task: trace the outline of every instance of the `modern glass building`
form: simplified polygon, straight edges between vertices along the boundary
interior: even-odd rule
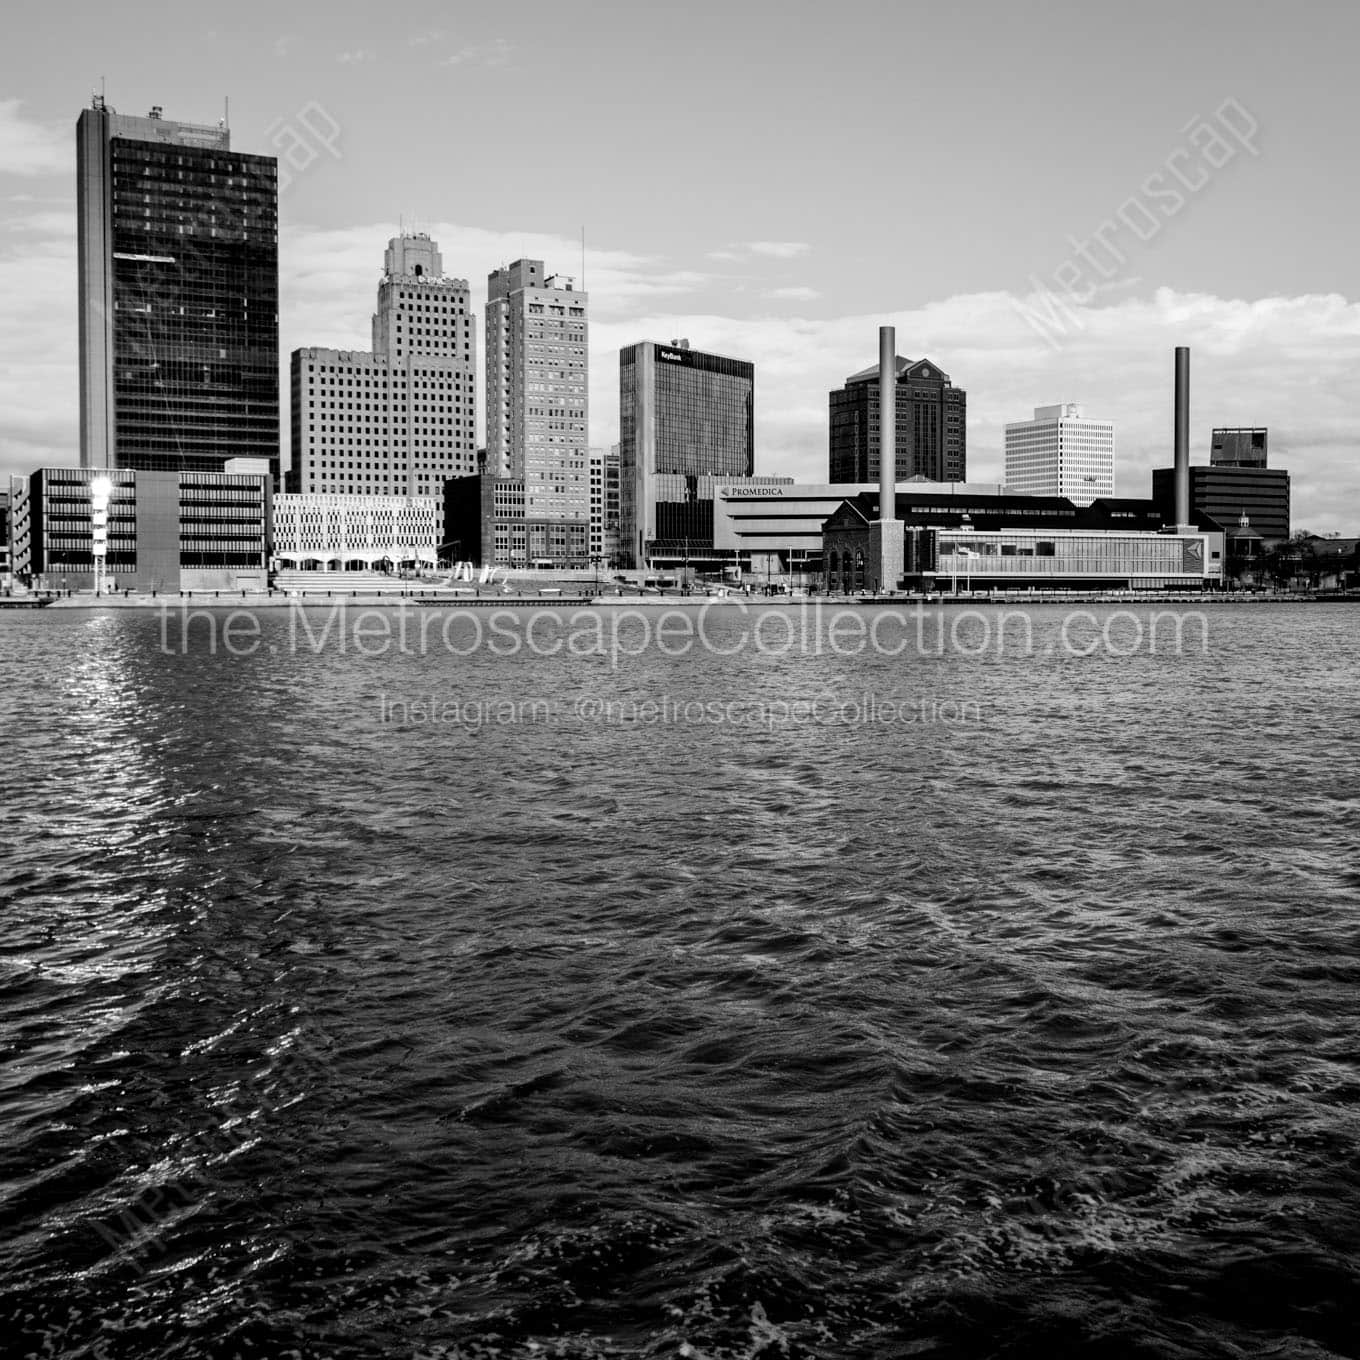
[[[276,480],[279,472],[277,160],[232,151],[226,125],[202,126],[165,120],[157,106],[145,118],[119,115],[98,96],[77,124],[77,177],[81,459],[82,467],[212,472],[235,457],[266,458]]]
[[[962,587],[1009,590],[1214,588],[1222,584],[1224,535],[1216,521],[1198,515],[1193,529],[1173,533],[1168,515],[1153,501],[1111,498],[1080,507],[1064,497],[1003,494],[985,498],[897,492],[895,514],[904,524],[904,557],[893,581],[872,580],[870,532],[878,516],[878,493],[864,492],[843,502],[823,526],[824,580],[829,591],[851,592],[902,588],[935,589],[943,577]]]
[[[754,473],[754,366],[750,362],[698,351],[682,339],[668,346],[646,341],[620,351],[620,555],[630,564],[641,567],[658,557],[680,560],[712,548],[712,498],[700,496],[701,483],[711,486],[715,480],[749,477]]]
[[[1220,427],[1212,429],[1210,460],[1210,465],[1265,468],[1268,462],[1268,427]]]
[[[936,482],[966,481],[966,391],[953,386],[949,376],[930,360],[913,361],[896,356],[896,481],[901,482],[917,477]],[[829,393],[829,480],[833,483],[875,483],[879,475],[879,370],[877,365],[850,376],[843,387]]]

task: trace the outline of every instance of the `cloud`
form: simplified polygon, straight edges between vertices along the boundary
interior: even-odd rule
[[[408,45],[412,47],[425,47],[443,41],[447,35],[443,29],[431,29],[412,35],[408,40]]]
[[[777,300],[808,301],[816,300],[822,296],[819,290],[805,286],[786,286],[769,290],[763,295],[768,298]]]
[[[755,361],[758,471],[822,482],[827,472],[827,392],[876,360],[878,325],[896,325],[899,354],[931,358],[968,392],[968,474],[975,480],[1001,480],[1003,424],[1030,416],[1033,406],[1073,400],[1116,424],[1118,494],[1149,495],[1152,467],[1171,465],[1172,348],[1187,343],[1193,349],[1192,461],[1208,462],[1209,430],[1216,425],[1269,425],[1272,464],[1292,473],[1295,526],[1320,532],[1360,530],[1360,405],[1353,378],[1360,365],[1360,304],[1337,295],[1227,299],[1196,293],[1113,294],[1072,308],[1073,323],[1057,349],[1037,333],[1025,310],[1035,302],[1002,292],[964,294],[889,315],[733,315],[740,305],[726,280],[678,261],[591,246],[586,259],[590,303],[591,443],[606,446],[618,439],[618,350],[641,340],[687,336],[696,347]],[[15,205],[0,230],[0,394],[0,475],[78,460],[74,216],[69,204]],[[377,275],[391,223],[328,229],[286,224],[281,241],[281,341],[284,369],[291,349],[308,345],[368,349]],[[488,271],[519,257],[542,259],[550,270],[578,272],[580,241],[561,236],[429,223],[450,272],[469,279],[480,334]]]
[[[504,38],[497,38],[487,42],[466,45],[447,56],[441,64],[445,66],[476,65],[492,68],[506,66],[514,49]]]
[[[337,54],[336,61],[342,64],[361,64],[375,60],[375,55],[370,49],[355,49]]]
[[[273,41],[272,50],[275,57],[282,58],[287,56],[298,40],[292,35],[282,35]]]
[[[21,114],[21,100],[4,98],[0,103],[0,174],[31,176],[70,174],[74,167],[74,139],[68,129],[59,129],[27,120]]]
[[[754,241],[747,244],[745,248],[750,254],[777,259],[792,259],[807,254],[811,248],[809,244],[804,242],[770,241]]]

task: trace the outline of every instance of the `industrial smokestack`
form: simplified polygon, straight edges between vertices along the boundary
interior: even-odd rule
[[[1189,347],[1179,346],[1175,350],[1174,408],[1174,461],[1175,523],[1178,527],[1187,526],[1190,522],[1189,473]]]
[[[879,520],[895,520],[896,454],[896,414],[895,327],[882,325],[879,329],[880,347],[879,364],[880,438]]]

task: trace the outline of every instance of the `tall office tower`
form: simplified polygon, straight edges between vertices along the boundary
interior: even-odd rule
[[[966,391],[951,384],[949,376],[928,360],[911,361],[895,355],[897,377],[896,400],[896,481],[901,482],[916,476],[932,481],[966,481]],[[850,376],[843,387],[829,393],[830,422],[829,481],[833,482],[877,483],[879,476],[879,369],[877,365]]]
[[[590,527],[589,554],[592,562],[612,565],[617,560],[619,549],[620,461],[619,445],[615,444],[609,450],[594,448],[589,449]]]
[[[486,311],[486,471],[491,477],[523,482],[526,543],[530,561],[562,566],[585,565],[589,558],[587,294],[574,288],[574,279],[545,275],[543,261],[520,260],[489,275]]]
[[[292,464],[286,481],[289,493],[310,493],[433,496],[441,498],[444,480],[474,474],[477,467],[475,429],[475,324],[467,280],[444,277],[441,253],[427,234],[389,240],[372,328],[373,353],[308,347],[292,352]]]
[[[754,474],[754,364],[696,350],[685,339],[668,346],[646,341],[620,351],[620,552],[637,567],[659,552],[712,540],[712,488],[720,481]]]
[[[1095,499],[1114,497],[1115,434],[1113,422],[1087,419],[1078,403],[1035,407],[1033,420],[1008,423],[1005,427],[1005,482],[1008,490],[1024,494],[1066,497],[1079,506],[1090,505]]]
[[[276,479],[279,471],[277,163],[273,157],[232,152],[226,125],[202,126],[166,120],[157,106],[145,118],[117,114],[98,95],[77,123],[77,188],[81,459],[83,467],[212,472],[237,457],[266,458]]]
[[[1247,428],[1216,428],[1212,429],[1210,460],[1210,465],[1266,468],[1268,458],[1268,429],[1263,427]]]

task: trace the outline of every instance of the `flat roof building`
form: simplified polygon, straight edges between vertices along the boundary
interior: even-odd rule
[[[1189,498],[1192,511],[1211,517],[1226,529],[1237,526],[1242,516],[1247,516],[1250,528],[1267,541],[1284,541],[1290,535],[1290,474],[1283,469],[1225,464],[1189,467]],[[1153,499],[1170,514],[1174,501],[1174,468],[1161,468],[1153,470]]]
[[[393,569],[405,566],[434,566],[438,559],[441,500],[428,496],[286,493],[273,497],[272,555],[281,567],[327,572],[361,569]]]
[[[153,591],[265,589],[267,583],[272,477],[260,474],[134,469],[41,468],[27,478],[27,523],[25,527],[25,570],[50,589],[86,590],[94,586],[92,480],[105,475],[112,482],[107,514],[106,584],[113,590]]]
[[[1212,429],[1211,439],[1210,466],[1266,467],[1268,460],[1268,427],[1222,427]]]
[[[1082,405],[1072,403],[1035,407],[1033,420],[1008,423],[1005,427],[1005,485],[1012,491],[1029,495],[1066,497],[1078,505],[1088,505],[1094,500],[1114,496],[1115,429],[1112,422],[1086,418]]]
[[[1169,517],[1152,501],[1110,498],[1081,507],[1064,497],[948,497],[908,490],[896,495],[895,516],[905,526],[902,559],[891,580],[873,579],[871,533],[879,515],[879,494],[869,490],[844,501],[825,524],[823,579],[828,590],[847,593],[936,588],[942,576],[985,590],[1202,588],[1222,584],[1224,536],[1220,526],[1204,515],[1183,532],[1169,532]]]
[[[629,564],[640,567],[665,559],[683,558],[689,547],[712,542],[704,517],[712,513],[695,503],[712,499],[702,490],[723,479],[748,478],[754,475],[754,364],[692,348],[686,339],[666,345],[648,341],[620,350],[620,552]]]
[[[170,121],[155,107],[145,118],[119,115],[98,96],[77,123],[77,242],[81,463],[84,467],[180,471],[218,471],[230,457],[266,458],[276,480],[279,473],[277,163],[274,157],[232,152],[227,125],[204,126]]]
[[[486,310],[486,474],[522,483],[527,550],[534,559],[565,567],[583,567],[589,562],[590,512],[588,450],[588,297],[570,277],[546,276],[543,261],[522,259],[489,274]]]

